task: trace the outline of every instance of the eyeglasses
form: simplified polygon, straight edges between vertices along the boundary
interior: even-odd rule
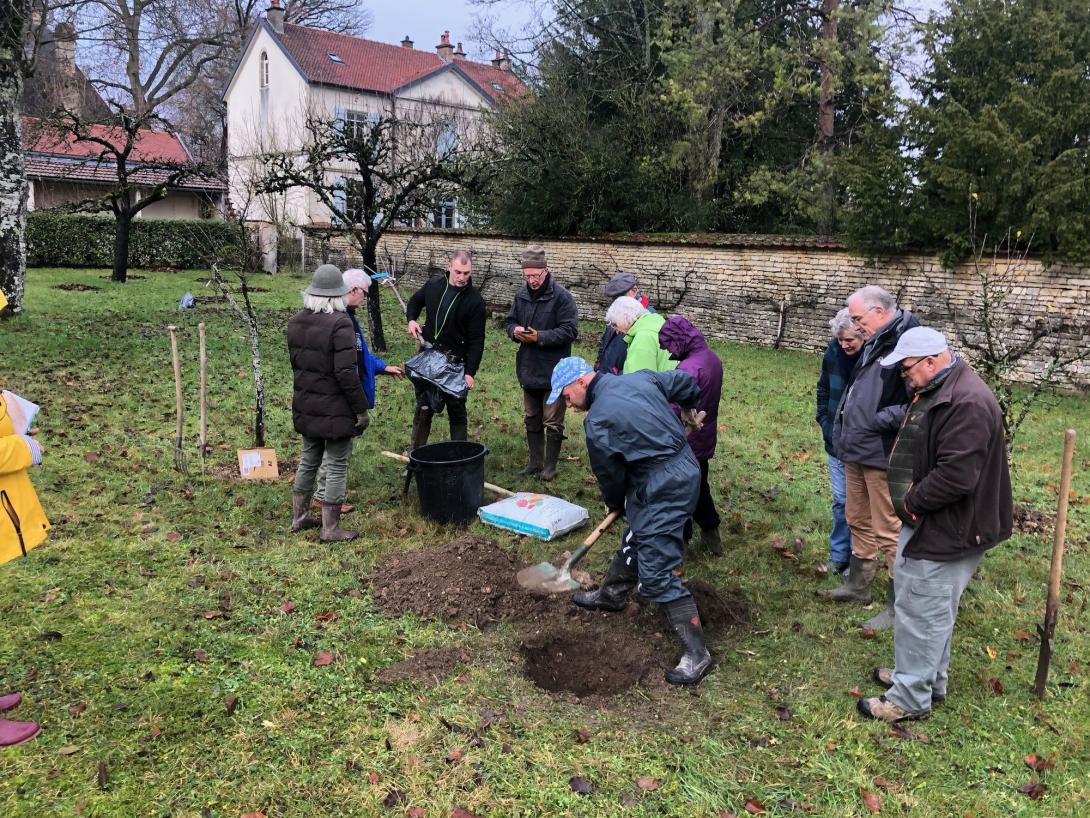
[[[853,315],[849,316],[850,320],[853,324],[860,324],[867,312],[878,308],[875,304],[871,306],[866,308],[863,314],[857,315]]]
[[[900,373],[902,377],[906,375],[915,367],[924,361],[929,359],[933,356],[927,356],[917,360],[916,362],[910,365],[906,366],[903,363],[900,367]]]

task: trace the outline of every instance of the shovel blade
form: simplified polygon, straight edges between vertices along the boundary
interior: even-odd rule
[[[516,579],[520,586],[532,592],[545,594],[562,593],[577,589],[581,586],[577,581],[573,580],[567,568],[559,568],[548,562],[543,562],[538,564],[524,568],[517,573]]]

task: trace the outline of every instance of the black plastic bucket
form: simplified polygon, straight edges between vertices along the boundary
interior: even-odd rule
[[[484,458],[488,451],[483,444],[465,441],[448,441],[422,446],[409,453],[410,471],[415,474],[422,515],[436,522],[465,525],[475,518],[482,503],[484,479]]]

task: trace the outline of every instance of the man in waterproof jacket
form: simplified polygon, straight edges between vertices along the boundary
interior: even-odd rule
[[[866,340],[848,380],[834,420],[833,440],[836,457],[844,464],[846,487],[846,517],[851,532],[852,550],[847,580],[838,588],[822,594],[836,601],[871,602],[873,583],[879,567],[878,557],[883,557],[888,577],[887,610],[865,623],[865,627],[883,628],[892,626],[893,607],[893,566],[900,524],[891,501],[885,474],[892,445],[904,416],[910,395],[900,374],[880,366],[879,359],[893,351],[901,334],[920,323],[910,311],[898,309],[894,296],[878,286],[866,286],[852,294],[847,301],[850,321],[864,333]]]
[[[875,668],[874,679],[889,691],[883,696],[860,699],[856,707],[866,716],[890,722],[928,717],[934,702],[946,700],[952,635],[961,596],[985,552],[1011,536],[1013,525],[1013,500],[1001,411],[991,390],[973,370],[948,348],[944,335],[930,328],[918,327],[904,332],[892,353],[882,358],[880,363],[907,381],[916,392],[895,442],[887,475],[894,508],[903,524],[898,541],[895,578],[897,591],[894,630],[894,668]]]
[[[678,370],[686,372],[696,380],[700,390],[700,398],[695,408],[705,413],[702,427],[690,430],[687,439],[700,467],[701,475],[699,497],[692,516],[700,530],[700,544],[708,552],[717,556],[723,554],[719,530],[720,518],[714,504],[709,483],[709,464],[715,452],[717,441],[717,421],[723,381],[723,365],[717,354],[709,347],[703,333],[683,316],[673,316],[665,321],[658,333],[660,346],[669,353],[671,358],[678,361]],[[687,520],[685,532],[686,543],[692,537],[692,522]]]
[[[446,353],[453,362],[463,364],[467,389],[472,390],[484,350],[486,310],[483,298],[472,284],[472,261],[470,253],[464,249],[456,249],[450,258],[446,276],[434,276],[409,298],[406,310],[408,334],[420,341],[430,343],[438,350]],[[414,381],[416,404],[414,415],[410,451],[427,444],[431,428],[433,409],[426,387]],[[467,397],[460,399],[444,394],[442,399],[448,414],[451,441],[465,441],[468,436]],[[422,311],[426,314],[423,327],[417,322]]]
[[[543,480],[550,481],[555,478],[564,432],[564,402],[547,405],[551,374],[558,361],[570,355],[572,342],[577,339],[579,314],[573,297],[566,289],[555,281],[548,268],[544,248],[540,245],[530,245],[521,253],[520,262],[525,283],[516,293],[506,320],[507,335],[520,346],[516,355],[516,373],[524,395],[524,416],[529,454],[528,463],[519,473],[524,476],[539,474]]]
[[[628,347],[624,339],[625,333],[619,332],[607,321],[605,328],[599,342],[598,351],[594,367],[595,371],[600,371],[612,374],[621,374],[624,368]],[[605,286],[604,295],[612,302],[620,296],[629,296],[635,299],[649,312],[654,313],[654,309],[649,302],[649,298],[640,291],[635,275],[629,272],[618,271]]]
[[[712,658],[707,650],[695,599],[673,571],[682,563],[684,549],[683,530],[697,503],[701,470],[686,439],[685,428],[670,406],[673,402],[691,416],[701,394],[694,377],[683,371],[653,372],[646,370],[623,376],[597,373],[580,357],[568,357],[559,362],[553,372],[550,405],[562,397],[565,404],[586,412],[584,423],[589,459],[604,502],[610,510],[623,510],[628,526],[597,591],[573,595],[573,604],[592,610],[623,611],[633,587],[643,597],[662,606],[685,651],[677,667],[665,675],[668,682],[678,685],[697,684],[712,668]]]

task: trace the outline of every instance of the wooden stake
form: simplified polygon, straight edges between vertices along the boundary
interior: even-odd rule
[[[1069,428],[1065,433],[1063,457],[1055,526],[1055,532],[1044,622],[1038,628],[1041,644],[1034,686],[1035,693],[1039,699],[1043,699],[1049,671],[1058,612],[1058,600],[1061,577],[1069,494],[1072,475],[1072,465],[1076,434],[1075,430]]]
[[[201,321],[198,325],[199,341],[199,369],[200,373],[199,404],[200,417],[199,424],[199,449],[202,468],[205,460],[207,437],[207,363],[205,329],[205,323]]]
[[[182,445],[184,422],[184,409],[180,363],[180,359],[176,334],[179,327],[169,324],[168,329],[170,336],[173,369],[175,384],[176,412],[176,432],[174,452],[175,465],[178,470],[183,473],[187,472],[185,455]]]

